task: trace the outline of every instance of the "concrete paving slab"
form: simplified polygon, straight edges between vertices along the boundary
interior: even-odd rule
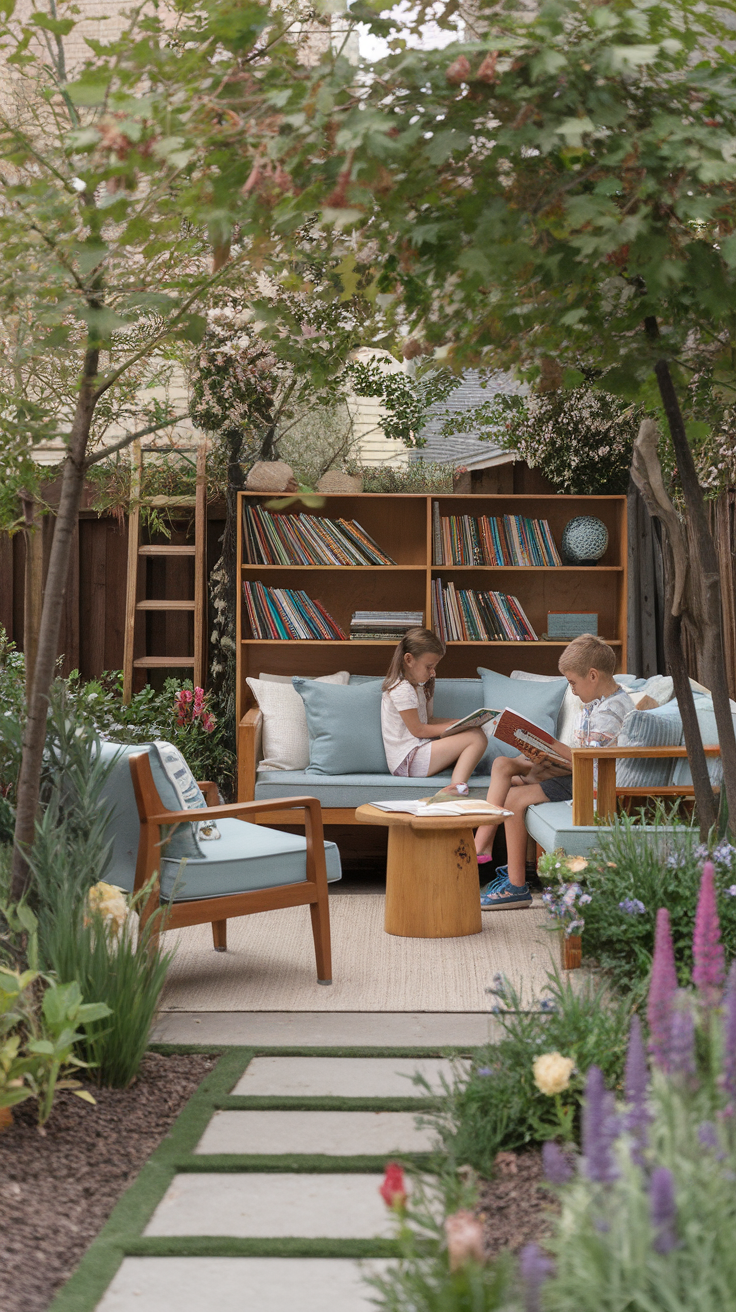
[[[165,1012],[159,1017],[152,1036],[153,1042],[249,1046],[340,1047],[472,1047],[495,1041],[500,1037],[496,1018],[484,1013],[374,1012],[198,1012]]]
[[[417,1127],[414,1112],[373,1111],[244,1110],[215,1112],[195,1150],[199,1153],[252,1153],[256,1154],[315,1153],[333,1156],[348,1156],[356,1154],[394,1154],[431,1151],[436,1141],[436,1134],[428,1127]]]
[[[385,1260],[373,1259],[363,1262],[345,1259],[299,1258],[177,1257],[131,1257],[125,1259],[97,1308],[97,1312],[210,1312],[296,1312],[325,1312],[329,1307],[344,1312],[371,1312],[375,1307],[370,1286],[365,1283],[364,1276],[388,1268]]]
[[[253,1059],[231,1092],[237,1095],[368,1097],[425,1097],[426,1091],[412,1082],[414,1074],[419,1073],[426,1079],[432,1091],[441,1092],[443,1079],[452,1084],[455,1064],[461,1074],[467,1063],[453,1063],[442,1058],[338,1057],[276,1057],[260,1056]]]
[[[166,1236],[207,1235],[263,1238],[274,1237],[316,1238],[391,1238],[395,1232],[392,1216],[378,1192],[383,1176],[379,1174],[204,1173],[176,1175],[149,1222],[144,1234]]]

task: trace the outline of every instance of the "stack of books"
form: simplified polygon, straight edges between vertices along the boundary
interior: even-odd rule
[[[423,626],[423,611],[414,612],[374,611],[358,611],[353,614],[350,627],[350,639],[393,641],[399,642],[410,628]]]
[[[436,502],[433,508],[433,547],[434,563],[438,565],[541,566],[560,566],[562,562],[547,521],[512,515],[500,517],[475,517],[467,515],[440,517]]]
[[[537,641],[538,638],[517,598],[499,592],[456,589],[450,581],[443,590],[441,579],[433,580],[433,628],[442,641]]]
[[[325,640],[333,639],[346,640],[346,635],[318,600],[311,600],[304,591],[267,587],[258,582],[244,581],[243,586],[245,604],[252,637],[256,639]]]
[[[397,563],[381,550],[370,536],[356,521],[340,519],[332,520],[308,514],[272,514],[260,506],[245,504],[243,514],[243,550],[246,563],[276,565],[384,565]]]

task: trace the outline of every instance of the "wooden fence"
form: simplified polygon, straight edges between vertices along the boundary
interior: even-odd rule
[[[77,668],[85,679],[98,677],[103,671],[122,668],[123,654],[127,559],[127,519],[83,509],[74,537],[58,653],[63,675]],[[18,533],[12,538],[0,534],[0,622],[21,651],[24,646],[24,581],[26,548],[24,534]],[[193,650],[193,618],[190,612],[147,613],[143,622],[139,622],[136,655],[144,654],[159,655]],[[175,599],[193,597],[193,559],[184,558],[147,559],[147,596]],[[224,505],[215,503],[208,510],[208,574],[220,554],[219,540],[224,528]],[[45,581],[55,522],[50,514],[42,519],[43,573]],[[185,533],[173,531],[172,543],[185,541]]]

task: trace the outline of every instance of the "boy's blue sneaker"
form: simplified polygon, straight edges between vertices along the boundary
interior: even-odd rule
[[[531,893],[526,883],[520,886],[512,884],[508,878],[507,867],[499,868],[499,875],[481,892],[481,909],[491,911],[510,909],[524,909],[532,906],[533,902]]]

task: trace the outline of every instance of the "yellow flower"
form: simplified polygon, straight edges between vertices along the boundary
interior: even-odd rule
[[[571,873],[579,873],[588,868],[588,861],[581,856],[575,856],[568,858],[568,868]]]
[[[546,1095],[551,1096],[558,1094],[568,1088],[571,1076],[575,1065],[574,1060],[563,1056],[557,1051],[541,1055],[533,1062],[533,1070],[534,1080],[539,1090]]]
[[[123,891],[117,887],[100,880],[99,882],[90,888],[88,895],[88,906],[91,913],[98,912],[113,934],[117,934],[127,919],[129,908]]]

